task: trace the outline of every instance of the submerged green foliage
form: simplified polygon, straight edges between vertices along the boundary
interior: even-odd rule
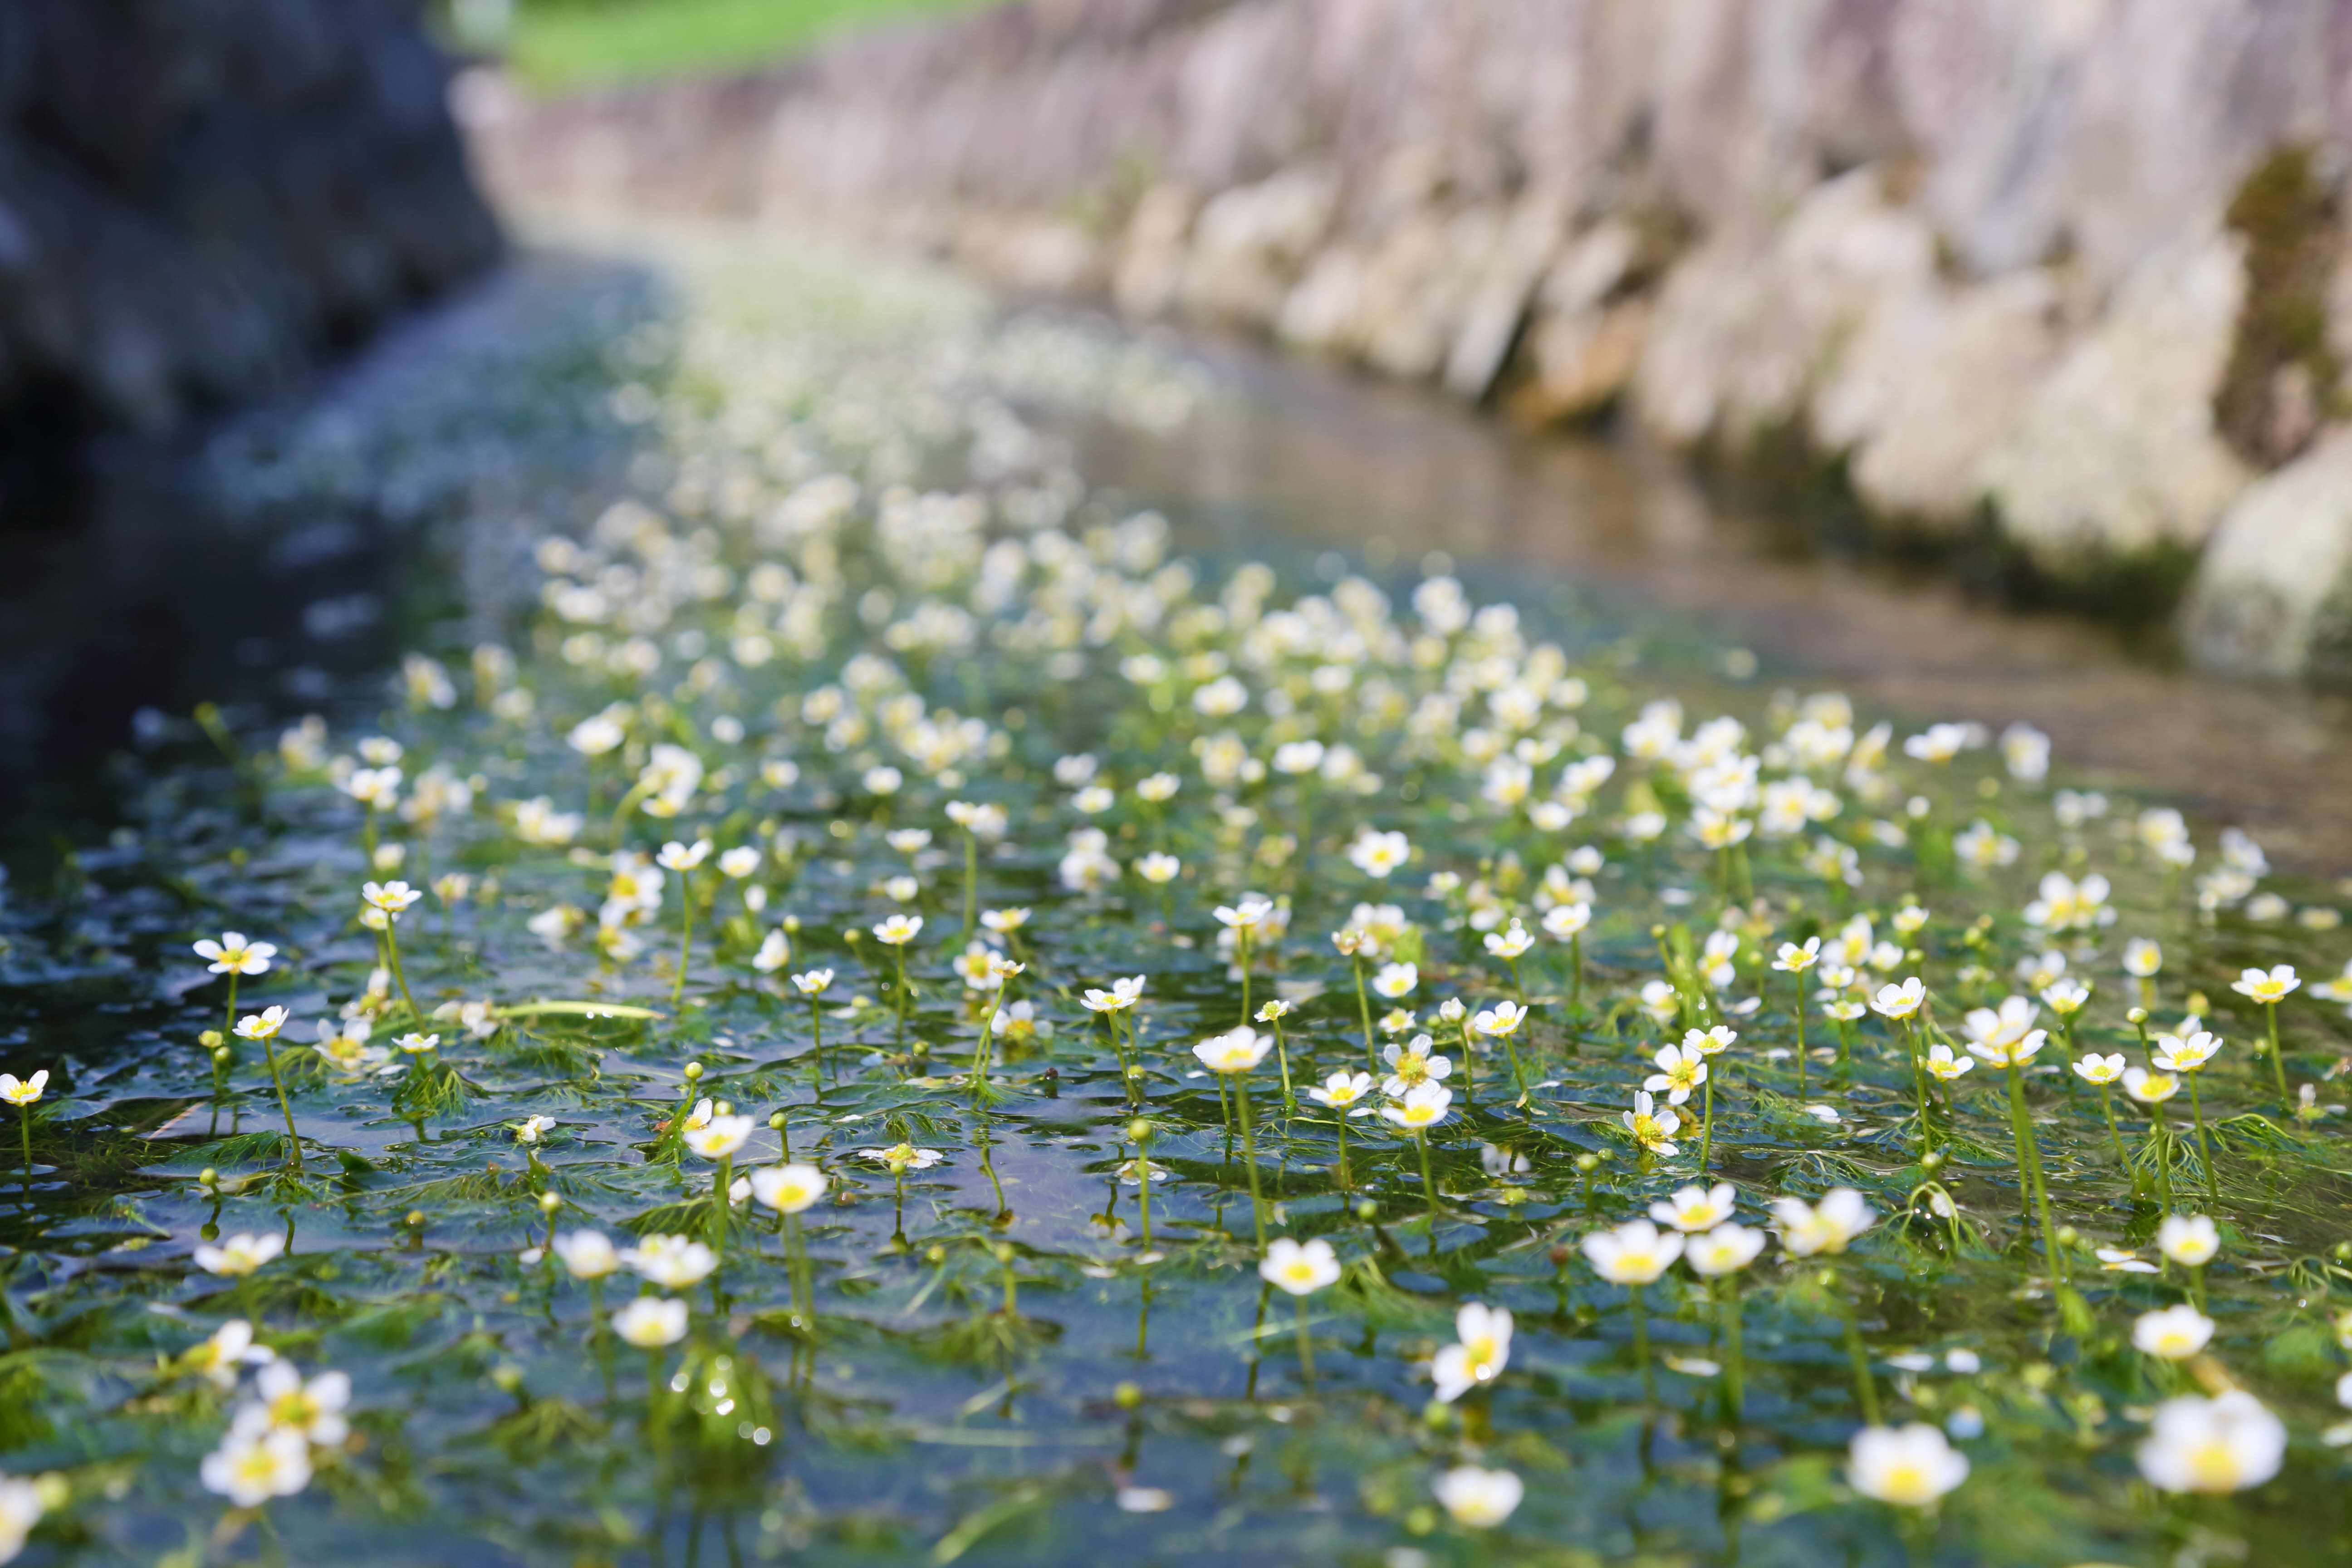
[[[1441,575],[1319,582],[1183,556],[1181,529],[1091,492],[1052,431],[1078,410],[1150,427],[1183,419],[1197,380],[1159,354],[976,309],[889,273],[849,279],[810,265],[614,344],[635,492],[535,543],[535,605],[506,638],[412,656],[383,718],[300,724],[230,768],[158,778],[123,833],[5,911],[11,1067],[51,1072],[23,1120],[25,1176],[4,1218],[0,1544],[68,1562],[1081,1562],[1812,1563],[2342,1561],[2351,1542],[2336,1386],[2352,1334],[2338,1007],[2349,988],[2241,973],[2342,956],[2332,909],[2288,903],[2249,838],[2198,847],[2178,815],[2046,785],[2039,736],[1871,724],[1836,697],[1663,688],[1611,643]],[[2119,1077],[2198,1054],[2219,1051],[2147,1104]]]

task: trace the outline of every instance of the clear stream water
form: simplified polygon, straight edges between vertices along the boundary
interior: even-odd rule
[[[1424,399],[1213,342],[1150,347],[1057,313],[1016,318],[932,275],[712,237],[529,262],[297,410],[237,423],[169,481],[205,549],[128,574],[174,608],[167,664],[128,661],[96,691],[58,658],[12,698],[21,805],[0,931],[0,1067],[54,1075],[0,1184],[0,1473],[46,1477],[29,1563],[2339,1563],[2352,1551],[2335,1381],[2347,1367],[2342,1009],[2315,994],[2346,957],[2332,888],[2295,872],[2215,879],[2217,817],[2324,871],[2347,827],[2326,788],[2346,739],[2327,700],[2228,689],[2129,661],[2095,630],[2004,616],[1840,559],[1795,555],[1637,454],[1516,437]],[[2104,817],[1972,751],[1948,767],[1841,752],[1835,818],[1718,857],[1683,831],[1700,763],[1645,763],[1620,738],[1654,699],[1738,716],[1755,750],[1795,718],[1778,689],[1848,691],[1860,718],[2034,720],[2058,737],[2059,784],[2110,790]],[[1714,1065],[1706,1167],[1759,1226],[1770,1198],[1854,1187],[1877,1217],[1843,1254],[1764,1254],[1727,1308],[1679,1269],[1636,1294],[1595,1274],[1580,1245],[1698,1176],[1698,1141],[1643,1154],[1622,1123],[1661,1043],[1719,1021],[1740,1037]],[[1508,1045],[1436,1029],[1457,1099],[1427,1145],[1282,1092],[1274,1056],[1248,1074],[1249,1131],[1191,1047],[1278,994],[1297,1088],[1373,1055],[1338,930],[1357,923],[1419,968],[1403,1006],[1536,1005]],[[1897,1026],[1809,1010],[1802,1051],[1773,946],[1816,933],[1838,952],[1861,916],[1861,969],[1927,977],[1937,1028],[2061,969],[2095,984],[2093,1005],[2018,1082],[2061,1237],[2033,1215],[2000,1068],[1923,1094]],[[312,1477],[261,1508],[234,1508],[201,1478],[245,1400],[186,1358],[237,1318],[288,1363],[350,1377],[344,1418],[289,1440]],[[2232,1385],[2255,1393],[2290,1435],[2279,1476],[2228,1496],[2158,1492],[2135,1459],[2162,1401]],[[2103,1099],[2057,1063],[2088,1048],[2143,1057],[2123,937],[2160,939],[2159,1025],[2198,1004],[2227,1039],[2190,1120]],[[1618,760],[1570,824],[1502,801],[1476,719],[1405,725],[1426,698],[1528,672],[1532,803],[1581,754]],[[1932,1515],[1858,1496],[1845,1460],[1864,1402],[1949,1433],[1972,1470]],[[707,1096],[754,1119],[729,1169],[813,1159],[832,1187],[787,1233],[759,1201],[722,1208],[677,1121]],[[976,907],[1034,911],[1002,946],[1026,965],[996,1018],[960,973],[968,883],[950,798],[1001,805],[1008,830],[977,853]],[[538,1247],[582,1229],[701,1237],[720,1261],[691,1284],[582,1283]],[[9,586],[45,648],[116,612],[83,535]],[[1429,1375],[1466,1301],[1509,1308],[1517,1331],[1493,1386],[1440,1403]],[[670,870],[656,905],[625,908],[609,851],[696,837],[760,851],[744,876]],[[354,914],[373,836],[417,886],[459,872],[395,927],[401,971]],[[2283,1008],[2291,1116],[2231,976],[2254,963],[2298,964],[2309,984]],[[403,796],[438,809],[373,819],[334,784],[369,735],[398,740]],[[1332,1244],[1340,1278],[1298,1303],[1259,1279],[1259,1232]],[[1433,1479],[1465,1465],[1518,1476],[1525,1500],[1498,1524],[1448,1517]],[[2219,1326],[2201,1361],[2135,1351],[2135,1318],[2197,1294]],[[430,1028],[436,1054],[340,1072],[310,1048],[319,1022],[359,1018],[373,1049]],[[1482,936],[1590,892],[1593,925],[1505,964]],[[2042,873],[2098,870],[2122,919],[2023,916]],[[189,944],[228,930],[278,944],[234,1008]],[[688,1304],[684,1336],[651,1352],[618,1342],[609,1313],[642,1290]],[[1312,732],[1381,778],[1225,772]],[[2126,825],[2167,799],[2192,808],[2193,873],[2169,874]],[[2166,1209],[2210,1211],[2223,1252],[2200,1277],[2158,1257]],[[215,1064],[197,1033],[268,1003],[291,1012],[276,1059],[247,1044]],[[1243,970],[1219,946],[1217,909],[1255,889],[1285,900]],[[667,818],[622,798],[661,743],[698,759]],[[897,480],[982,487],[985,510],[870,508]],[[1413,589],[1451,564],[1473,603],[1519,606],[1463,630]],[[1128,1042],[1082,1005],[1086,988],[1149,976]],[[1413,863],[1375,881],[1348,854],[1360,828],[1407,833]],[[248,1278],[208,1272],[196,1248],[247,1235],[285,1247]],[[627,739],[585,761],[565,737],[616,703]],[[869,931],[909,910],[927,922],[903,973]],[[1224,660],[1254,690],[1229,719],[1203,696]],[[538,796],[580,821],[533,840],[514,808]],[[897,1177],[869,1152],[906,1142],[940,1156]],[[838,467],[866,481],[845,510],[809,481]],[[835,971],[815,1016],[783,975]],[[1231,586],[1245,555],[1279,569],[1270,594]],[[1153,848],[1185,863],[1163,893],[1139,876]],[[1164,807],[1135,793],[1159,769],[1181,780]]]

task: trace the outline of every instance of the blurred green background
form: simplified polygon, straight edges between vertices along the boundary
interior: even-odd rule
[[[440,10],[449,41],[466,52],[503,57],[526,84],[545,91],[655,79],[682,73],[754,66],[798,53],[842,32],[946,11],[975,8],[988,0],[446,0]]]

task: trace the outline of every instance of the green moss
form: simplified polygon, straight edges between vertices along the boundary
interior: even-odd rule
[[[2337,404],[2341,368],[2328,344],[2326,294],[2336,241],[2337,214],[2335,192],[2319,176],[2311,147],[2299,145],[2276,150],[2249,174],[2227,209],[2226,221],[2245,245],[2246,290],[2231,359],[2214,405],[2217,425],[2224,438],[2244,458],[2265,468],[2284,461],[2305,445],[2320,418]],[[2304,393],[2288,392],[2292,372],[2300,372]],[[2283,399],[2308,395],[2303,408],[2287,406]]]

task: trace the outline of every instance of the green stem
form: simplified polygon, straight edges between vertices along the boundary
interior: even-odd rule
[[[1629,1286],[1634,1344],[1645,1400],[1654,1405],[1656,1396],[1646,1322],[1646,1313],[1643,1285],[1634,1283]]]
[[[1352,956],[1351,960],[1368,1063],[1371,1071],[1378,1078],[1381,1065],[1374,1047],[1372,1027],[1364,980],[1363,964],[1360,956]]]
[[[964,833],[965,863],[963,939],[968,942],[976,929],[977,842],[975,835],[968,827]]]
[[[976,1047],[972,1069],[973,1085],[976,1093],[985,1088],[987,1071],[992,1053],[993,1022],[1002,1001],[1002,985],[992,994],[987,1009],[983,1016],[982,1035]]]
[[[681,949],[673,987],[672,1003],[674,1009],[679,1005],[690,959],[695,908],[695,902],[690,873],[680,872],[683,926]]]
[[[290,1163],[297,1171],[303,1167],[299,1134],[296,1130],[287,1092],[274,1052],[274,1037],[265,1036],[262,1041],[266,1058],[289,1132]]]
[[[425,1021],[425,1016],[414,1001],[399,955],[396,939],[396,917],[386,911],[383,933],[387,959],[404,1003],[408,1008],[417,1026],[421,1028]]]
[[[1707,1079],[1703,1082],[1702,1145],[1700,1157],[1699,1180],[1704,1183],[1707,1177],[1711,1151],[1712,1116],[1712,1102],[1715,1074],[1710,1068]]]
[[[1792,984],[1794,991],[1794,1009],[1797,1029],[1800,1100],[1807,1093],[1807,1056],[1805,1030],[1804,986],[1802,971],[1792,972]]]
[[[1741,1310],[1738,1289],[1735,1279],[1727,1275],[1714,1282],[1718,1317],[1725,1345],[1726,1403],[1730,1420],[1736,1424],[1741,1419],[1744,1404],[1743,1383],[1744,1372]]]
[[[1254,1137],[1254,1124],[1247,1079],[1236,1077],[1233,1086],[1239,1110],[1239,1117],[1244,1141],[1248,1180],[1252,1199],[1255,1241],[1262,1255],[1265,1247],[1265,1215]]]
[[[2277,1022],[2277,1004],[2273,1002],[2266,1005],[2269,1049],[2273,1067],[2276,1083],[2283,1109],[2291,1110],[2293,1107],[2284,1075],[2283,1055]]]
[[[1251,1020],[1252,954],[1252,928],[1243,925],[1236,930],[1237,947],[1242,974],[1242,1005],[1241,1021],[1245,1025]]]
[[[2019,1161],[2030,1186],[2053,1286],[2065,1283],[2064,1265],[2056,1244],[2036,1142],[2033,1138],[2024,1100],[2021,1074],[2017,1062],[2012,1058],[2007,1068],[2013,1134]]]
[[[2118,1161],[2119,1169],[2128,1171],[2129,1159],[2113,1112],[2110,1088],[2105,1082],[2097,1085],[2103,1112]]]
[[[1830,1278],[1830,1289],[1837,1301],[1843,1319],[1846,1343],[1859,1401],[1866,1426],[1876,1426],[1881,1424],[1880,1411],[1867,1352],[1860,1331],[1856,1307],[1833,1274]]]
[[[1420,1163],[1429,1211],[1429,1249],[1432,1256],[1435,1255],[1438,1226],[1438,1204],[1433,1184],[1425,1131],[1415,1128],[1415,1137],[1418,1148]]]
[[[1304,1387],[1310,1392],[1315,1388],[1315,1378],[1311,1355],[1311,1339],[1309,1331],[1307,1297],[1300,1295],[1295,1298],[1297,1311],[1297,1331]]]
[[[2210,1147],[2198,1082],[2199,1072],[2191,1070],[2184,1074],[2189,1081],[2200,1153],[2204,1171],[2210,1201],[2218,1208],[2219,1203],[2217,1176]]]

